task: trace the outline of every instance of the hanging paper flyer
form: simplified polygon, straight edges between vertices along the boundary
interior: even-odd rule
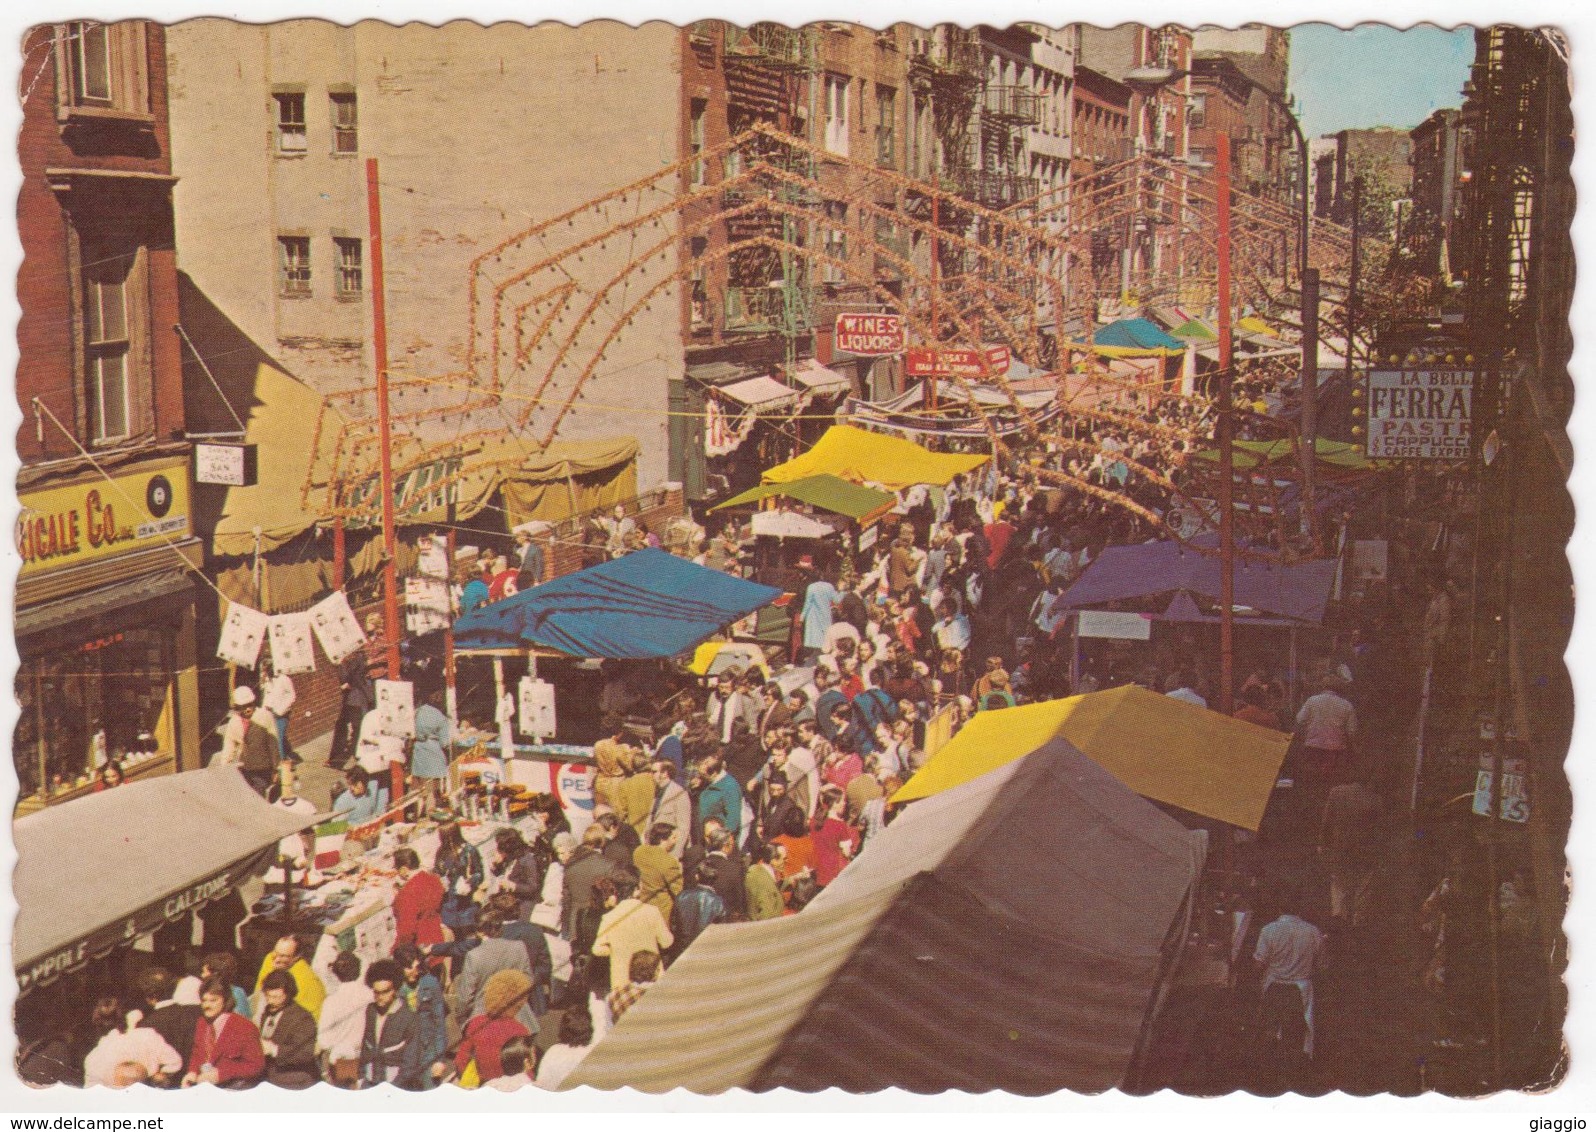
[[[334,664],[340,663],[363,646],[365,637],[343,591],[335,590],[309,610],[310,622],[323,651]]]
[[[256,666],[262,644],[268,629],[269,619],[265,614],[232,601],[221,631],[217,652],[218,658],[230,664],[252,669]]]
[[[273,667],[275,672],[291,674],[314,672],[315,666],[311,621],[305,613],[277,615],[270,619],[269,635],[271,643]]]
[[[381,733],[392,737],[411,738],[415,736],[415,714],[413,684],[408,681],[376,680],[375,684],[376,708]]]

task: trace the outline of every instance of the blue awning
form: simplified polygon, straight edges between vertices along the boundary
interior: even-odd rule
[[[463,650],[535,646],[557,650],[578,658],[643,659],[670,657],[689,650],[730,623],[778,599],[783,591],[700,566],[657,549],[647,549],[565,576],[472,611],[455,623],[455,646]]]
[[[1141,598],[1168,604],[1160,620],[1207,620],[1197,614],[1191,594],[1215,603],[1220,597],[1221,565],[1217,557],[1205,555],[1173,541],[1106,548],[1060,597],[1061,608],[1085,609]],[[1334,580],[1336,559],[1319,559],[1286,566],[1274,562],[1238,561],[1233,566],[1233,600],[1236,605],[1291,622],[1317,624],[1322,620]],[[1175,601],[1181,593],[1188,596],[1185,602]]]

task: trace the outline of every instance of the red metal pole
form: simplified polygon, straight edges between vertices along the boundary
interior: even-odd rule
[[[334,589],[344,589],[347,564],[346,531],[344,518],[340,515],[335,517],[333,531],[333,552],[334,558],[333,571]]]
[[[1232,412],[1233,376],[1232,371],[1230,139],[1223,131],[1217,133],[1216,177],[1217,181],[1218,271],[1217,321],[1219,361],[1216,438],[1219,446],[1220,480],[1218,496],[1221,567],[1220,594],[1220,668],[1219,711],[1228,715],[1232,712],[1233,678],[1234,565],[1235,539],[1233,519],[1234,458],[1233,443],[1234,422]]]
[[[937,302],[939,285],[939,196],[933,195],[931,199],[931,219],[932,229],[930,249],[931,258],[930,323],[933,341],[929,343],[932,350],[932,373],[925,379],[928,398],[927,408],[934,411],[937,407],[936,382],[937,359],[940,358]]]
[[[379,435],[381,512],[384,553],[384,629],[386,640],[388,679],[397,681],[401,676],[399,619],[396,570],[396,544],[390,420],[380,197],[377,159],[369,158],[366,164],[370,242],[371,246],[374,362]],[[404,766],[392,762],[392,797],[396,802],[404,793]]]

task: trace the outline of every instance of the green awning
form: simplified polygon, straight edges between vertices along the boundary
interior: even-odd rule
[[[1296,446],[1294,440],[1283,438],[1274,440],[1239,440],[1234,442],[1234,462],[1237,468],[1247,469],[1295,456]],[[1319,463],[1352,470],[1363,470],[1372,468],[1376,465],[1365,456],[1360,446],[1320,437],[1315,440],[1316,457]],[[1220,455],[1216,448],[1195,453],[1196,458],[1216,463]]]
[[[1218,337],[1213,330],[1201,321],[1194,318],[1173,329],[1169,333],[1176,338],[1189,339],[1214,340]]]
[[[774,496],[792,498],[829,512],[860,520],[873,516],[896,505],[896,498],[893,494],[855,484],[836,476],[821,474],[785,483],[764,484],[748,490],[717,506],[712,511],[757,502]]]

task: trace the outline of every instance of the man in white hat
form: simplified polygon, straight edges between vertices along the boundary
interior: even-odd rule
[[[238,765],[245,778],[256,791],[265,796],[275,777],[280,757],[274,731],[257,719],[257,700],[254,690],[246,686],[238,686],[232,693],[233,712],[228,721],[222,750],[215,761]]]
[[[240,762],[246,730],[250,726],[256,699],[253,689],[246,685],[241,685],[233,689],[230,699],[232,708],[224,724],[222,747],[212,760],[212,765],[220,764],[235,765]]]

